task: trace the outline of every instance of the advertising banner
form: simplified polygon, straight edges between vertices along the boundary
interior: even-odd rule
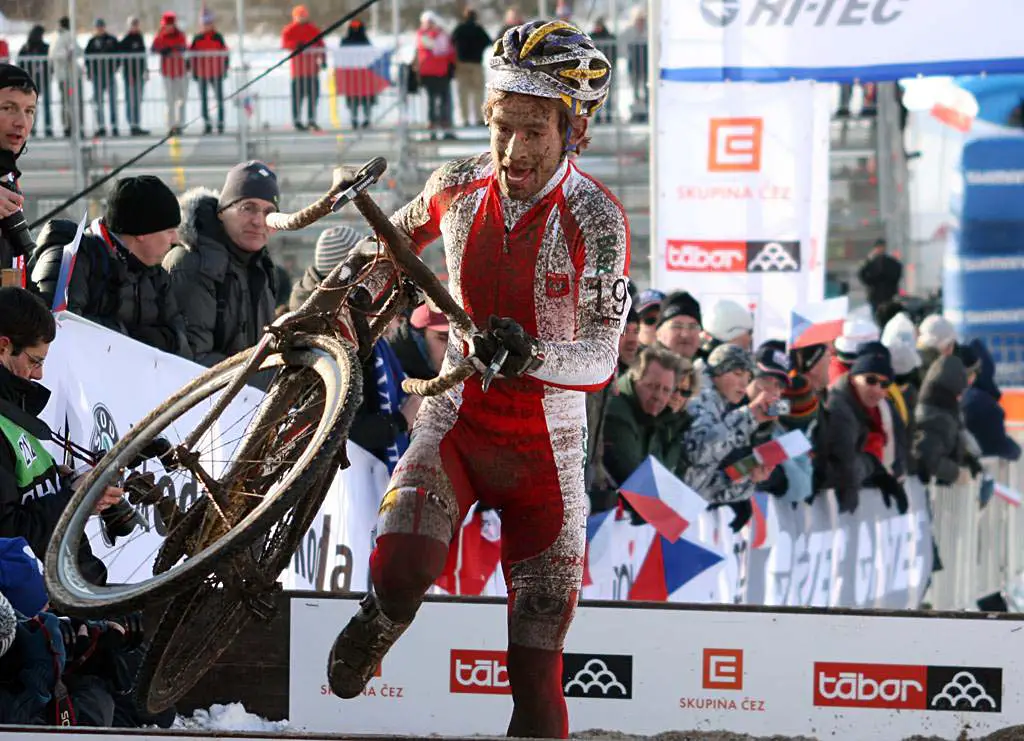
[[[920,75],[953,75],[1018,72],[1024,70],[1024,54],[1013,34],[1006,31],[1020,24],[1019,0],[991,0],[983,4],[983,12],[966,12],[962,0],[752,0],[665,0],[660,3],[661,51],[661,79],[677,81],[750,81],[773,82],[807,79],[848,82],[859,80],[884,81]]]
[[[1024,722],[1024,669],[1006,651],[1020,627],[1020,620],[951,619],[662,607],[653,608],[588,606],[579,607],[566,641],[562,681],[572,733],[595,729],[647,735],[669,731],[722,730],[741,734],[895,740],[926,732],[937,737],[979,736]],[[291,601],[290,724],[296,730],[378,734],[500,735],[505,731],[512,708],[506,658],[506,610],[503,604],[426,602],[414,622],[383,661],[378,674],[360,697],[344,701],[332,695],[326,683],[325,660],[338,631],[357,609],[356,599],[295,597]]]
[[[827,87],[808,82],[771,86],[752,84],[683,84],[661,81],[658,89],[656,119],[656,219],[651,268],[653,286],[664,291],[683,289],[697,296],[705,316],[716,300],[726,298],[748,306],[754,312],[757,338],[786,338],[793,306],[823,299],[828,203],[828,160],[831,99]]]

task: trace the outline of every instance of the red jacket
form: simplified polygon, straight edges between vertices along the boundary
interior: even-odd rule
[[[421,29],[417,31],[417,69],[420,77],[441,77],[448,76],[450,67],[455,61],[455,51],[448,34],[437,28],[429,30]]]
[[[0,38],[0,61],[8,61],[10,56],[9,47],[8,43],[4,40]]]
[[[166,77],[175,78],[185,77],[188,67],[184,54],[187,50],[189,44],[184,34],[176,26],[162,26],[155,37],[151,48],[152,52],[161,55],[161,74]]]
[[[315,77],[319,74],[319,70],[325,61],[324,52],[313,49],[324,49],[324,42],[322,38],[311,44],[310,48],[291,59],[291,74],[292,78]],[[312,23],[302,23],[292,22],[283,28],[281,43],[283,49],[293,51],[310,42],[321,33],[320,29]]]
[[[198,80],[211,80],[225,77],[228,69],[228,49],[222,35],[215,31],[195,35],[189,50],[197,54],[192,58],[192,66],[193,76]]]

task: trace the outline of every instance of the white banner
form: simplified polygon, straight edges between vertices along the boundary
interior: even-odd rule
[[[798,79],[841,81],[867,80],[878,81],[923,75],[956,75],[986,72],[991,74],[1024,71],[1024,56],[1018,39],[1008,29],[1016,28],[1021,22],[1020,0],[990,0],[983,4],[983,12],[970,12],[962,0],[755,0],[661,0],[661,79],[680,81],[748,80],[777,82]]]
[[[750,307],[755,314],[757,338],[786,338],[793,306],[823,299],[828,207],[830,93],[826,87],[807,82],[768,86],[753,84],[684,84],[659,82],[656,117],[656,218],[651,270],[653,286],[664,291],[684,289],[697,296],[705,316],[717,299],[728,298]]]
[[[679,608],[597,607],[581,605],[566,639],[562,684],[568,705],[570,730],[604,729],[632,734],[720,730],[741,734],[895,741],[926,732],[942,738],[956,738],[968,730],[973,738],[1024,722],[1024,669],[1007,651],[1022,623],[1017,619],[882,617],[820,613],[781,613]],[[335,637],[356,610],[356,599],[295,598],[291,601],[289,696],[289,725],[297,730],[376,734],[502,735],[512,709],[505,656],[507,616],[504,604],[426,602],[360,697],[344,701],[332,695],[326,682],[325,661]]]

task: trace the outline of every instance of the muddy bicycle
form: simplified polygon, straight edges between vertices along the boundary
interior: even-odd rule
[[[203,372],[138,423],[96,464],[61,515],[46,555],[46,582],[52,604],[61,611],[83,617],[102,617],[163,606],[163,615],[140,671],[137,695],[142,709],[156,713],[170,706],[193,686],[252,619],[269,618],[279,577],[317,514],[336,471],[348,465],[345,450],[350,425],[361,400],[361,365],[395,316],[422,290],[467,338],[477,333],[472,321],[411,249],[409,238],[394,227],[367,192],[388,167],[384,158],[375,158],[360,169],[338,168],[327,194],[296,214],[270,214],[267,224],[277,230],[299,230],[351,202],[375,232],[380,246],[377,258],[358,275],[339,264],[297,311],[282,316],[266,329],[258,344]],[[89,520],[106,487],[120,483],[125,470],[157,440],[167,440],[159,457],[169,475],[197,482],[198,498],[183,510],[144,474],[128,476],[125,494],[134,506],[154,505],[163,521],[164,538],[151,556],[153,573],[127,583],[96,585],[85,579],[78,562],[79,547],[96,536]],[[428,397],[453,388],[478,370],[471,354],[438,379],[405,381],[407,392]],[[393,289],[380,306],[371,305],[356,287],[367,271],[381,267],[381,260],[393,271]],[[504,352],[484,372],[486,383],[502,365]],[[266,393],[253,389],[257,377]]]

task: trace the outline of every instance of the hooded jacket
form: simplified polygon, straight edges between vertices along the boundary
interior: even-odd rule
[[[980,359],[981,368],[974,382],[964,393],[961,404],[964,420],[968,430],[977,441],[984,456],[994,456],[1013,461],[1019,460],[1022,448],[1006,434],[1005,413],[1000,404],[1001,392],[995,380],[995,368],[993,360],[985,345],[979,340],[973,340],[970,345]]]
[[[190,190],[181,198],[182,222],[179,228],[180,243],[166,255],[163,265],[169,274],[175,295],[185,314],[189,343],[197,361],[208,366],[255,345],[266,326],[275,320],[278,274],[266,247],[254,253],[244,251],[230,241],[218,216],[218,193],[204,188]]]
[[[73,494],[70,483],[59,474],[56,463],[38,439],[39,430],[46,427],[37,418],[49,400],[50,392],[40,384],[16,376],[0,365],[0,480],[0,537],[23,537],[39,560],[45,560],[47,546],[62,512]],[[79,552],[79,562],[87,579],[98,585],[106,582],[106,567],[93,555],[87,538],[83,538]]]
[[[102,235],[102,219],[97,219],[83,235],[68,288],[67,310],[153,347],[189,359],[193,358],[185,333],[185,318],[173,293],[169,276],[160,265],[146,267],[112,234],[109,244]],[[28,263],[29,287],[52,307],[59,278],[64,246],[73,240],[76,229],[74,222],[59,219],[48,222],[39,234],[36,248]]]
[[[922,386],[919,403],[915,415],[917,429],[913,443],[913,456],[919,478],[927,481],[934,477],[940,484],[951,485],[959,478],[960,466],[966,462],[967,452],[962,433],[963,429],[958,398],[964,391],[967,385],[967,373],[961,361],[953,356],[945,356],[935,361],[926,376]]]

